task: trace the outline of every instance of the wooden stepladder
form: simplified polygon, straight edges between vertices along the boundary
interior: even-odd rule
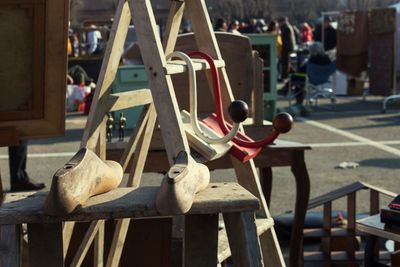
[[[166,56],[173,52],[184,12],[186,12],[192,23],[198,50],[207,53],[214,58],[221,77],[223,103],[225,107],[233,101],[233,97],[223,60],[215,37],[204,0],[194,0],[172,1],[164,39],[162,43],[158,32],[150,0],[121,0],[118,7],[99,78],[98,84],[93,101],[81,145],[95,151],[102,159],[106,159],[106,142],[105,137],[106,113],[140,105],[146,105],[135,130],[130,138],[120,161],[122,166],[125,171],[130,173],[128,186],[138,187],[155,125],[157,116],[170,165],[172,166],[182,151],[190,155],[190,148],[183,125],[179,108],[175,94],[179,94],[172,82],[171,75],[187,71],[186,63],[175,60],[173,64],[166,60]],[[285,266],[270,214],[263,194],[254,162],[250,160],[244,163],[231,156],[233,166],[240,184],[259,199],[261,207],[259,212],[260,222],[265,222],[262,233],[258,232],[260,241],[264,266]],[[150,89],[137,90],[123,93],[111,93],[111,85],[115,77],[123,51],[123,47],[131,20],[133,20],[143,60],[148,76]],[[130,219],[120,219],[116,227],[116,231],[111,247],[112,254],[108,258],[106,266],[115,266],[118,262],[122,248],[118,250],[119,245],[124,239]],[[86,247],[92,242],[99,242],[101,230],[104,225],[103,221],[92,222],[81,248],[81,254],[76,257],[75,262],[81,262],[87,250]],[[64,256],[68,248],[69,236],[73,229],[73,223],[66,223],[64,227]],[[194,63],[196,70],[208,69],[209,65],[204,60],[196,59]],[[242,220],[234,216],[224,215],[227,228],[235,224],[234,220]],[[129,172],[127,169],[133,154],[133,163]]]

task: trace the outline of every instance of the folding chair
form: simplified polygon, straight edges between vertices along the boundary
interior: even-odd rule
[[[323,97],[329,97],[332,103],[336,102],[335,95],[335,79],[330,79],[332,75],[336,72],[336,66],[335,61],[327,65],[320,65],[308,62],[307,64],[306,89],[306,99],[308,104],[312,104],[315,100],[315,104],[318,105],[318,98]]]

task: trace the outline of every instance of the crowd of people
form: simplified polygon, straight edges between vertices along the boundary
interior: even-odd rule
[[[229,23],[223,18],[216,19],[214,25],[214,31],[230,32],[236,34],[263,33],[277,34],[277,50],[279,77],[279,81],[286,81],[294,76],[288,74],[300,71],[305,72],[306,62],[301,62],[297,59],[294,65],[290,57],[295,53],[301,51],[306,51],[308,60],[314,60],[314,56],[326,58],[325,52],[334,50],[336,46],[336,30],[331,24],[331,17],[324,17],[323,21],[315,24],[306,22],[296,25],[292,24],[287,17],[282,17],[275,20],[271,20],[267,25],[263,19],[250,19],[247,23],[234,20]],[[304,98],[301,88],[296,88],[296,93],[297,103],[301,104]],[[322,64],[329,64],[328,59],[321,62],[317,61]]]

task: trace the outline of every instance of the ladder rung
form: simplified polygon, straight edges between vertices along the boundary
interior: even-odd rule
[[[108,100],[109,102],[110,100],[112,107],[111,105],[110,111],[115,111],[132,107],[149,104],[153,102],[150,89],[140,89],[136,90],[135,88],[135,90],[117,93],[110,94]]]
[[[170,61],[167,63],[165,72],[169,75],[174,74],[183,73],[187,71],[187,66],[185,62],[181,60],[172,60],[174,61]],[[202,59],[192,59],[193,64],[196,71],[209,69],[210,67],[206,60]],[[223,60],[214,60],[215,64],[217,68],[225,67],[225,61]]]

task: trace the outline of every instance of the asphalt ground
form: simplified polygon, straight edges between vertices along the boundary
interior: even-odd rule
[[[313,149],[306,152],[306,162],[311,182],[311,190],[310,197],[312,198],[357,181],[362,181],[400,194],[400,103],[390,103],[385,114],[381,113],[383,97],[368,96],[364,102],[361,97],[339,97],[336,104],[332,105],[328,100],[321,100],[318,107],[314,107],[307,117],[296,117],[293,129],[281,137],[282,139],[309,144]],[[62,167],[78,149],[80,141],[86,121],[86,117],[79,114],[68,114],[66,120],[66,129],[65,136],[40,140],[30,140],[28,154],[28,173],[34,180],[46,183],[48,189],[51,183],[52,176],[58,168]],[[294,209],[295,183],[289,167],[278,167],[273,169],[273,179],[272,199],[270,210],[273,215],[278,215]],[[9,187],[9,174],[7,148],[0,148],[0,168],[3,185],[7,191]],[[212,181],[236,181],[233,170],[212,171]],[[368,211],[369,199],[367,192],[360,192],[357,196],[357,212],[362,213]],[[162,175],[155,173],[145,173],[141,185],[160,185]],[[336,166],[343,162],[355,162],[359,164],[358,168],[341,169]],[[346,205],[345,200],[334,202],[333,209],[345,210]],[[287,100],[278,100],[278,107],[284,107],[288,105]],[[383,198],[381,204],[385,205],[389,199]]]

